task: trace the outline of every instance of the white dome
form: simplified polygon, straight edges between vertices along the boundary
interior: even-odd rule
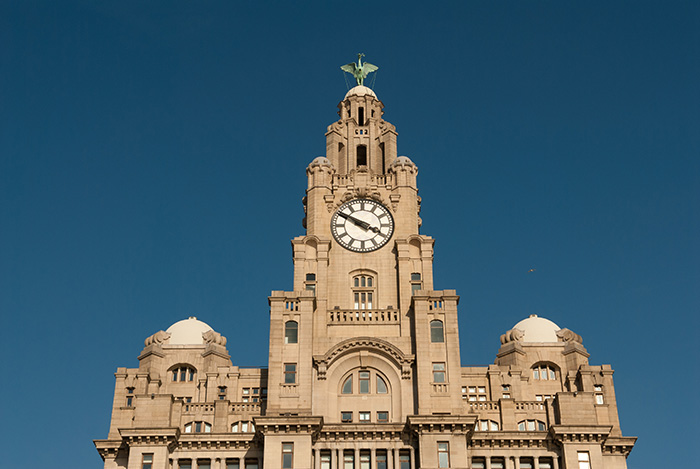
[[[537,315],[529,315],[531,316],[518,322],[513,328],[522,331],[524,335],[520,341],[527,343],[537,343],[560,342],[556,332],[560,330],[559,326],[553,322],[545,318],[538,317]]]
[[[359,85],[349,90],[346,94],[344,99],[346,99],[350,96],[364,96],[369,95],[377,99],[377,97],[373,90],[365,86]]]
[[[169,327],[166,332],[171,334],[170,336],[169,345],[203,345],[204,341],[202,334],[213,329],[207,324],[199,320],[195,317],[189,317],[188,319],[179,321]]]

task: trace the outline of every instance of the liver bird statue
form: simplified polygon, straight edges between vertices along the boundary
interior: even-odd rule
[[[363,83],[368,74],[377,70],[378,70],[378,66],[366,62],[363,64],[361,60],[365,55],[361,53],[358,53],[358,59],[357,63],[351,63],[341,66],[341,70],[350,74],[353,75],[357,82],[357,85],[364,86]]]

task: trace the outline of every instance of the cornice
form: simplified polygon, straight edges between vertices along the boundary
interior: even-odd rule
[[[636,443],[637,437],[608,437],[602,446],[603,454],[608,454],[612,455],[617,453],[624,455],[626,459]]]

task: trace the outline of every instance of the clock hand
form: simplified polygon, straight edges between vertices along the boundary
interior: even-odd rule
[[[366,230],[371,231],[375,233],[379,233],[379,228],[371,226],[368,222],[362,221],[357,218],[350,215],[345,214],[341,212],[338,212],[338,215],[349,220],[358,226]]]

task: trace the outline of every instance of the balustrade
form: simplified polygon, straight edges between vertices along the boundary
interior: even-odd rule
[[[397,310],[328,310],[328,325],[339,324],[356,324],[360,323],[373,324],[399,324],[399,315]]]

